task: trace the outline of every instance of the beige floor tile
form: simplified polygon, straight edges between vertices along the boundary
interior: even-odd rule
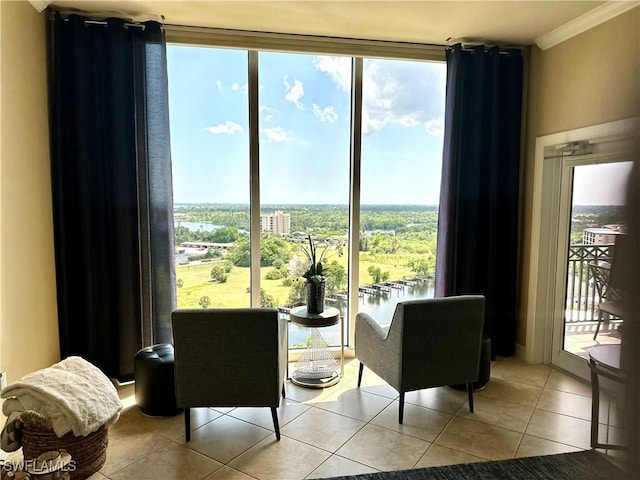
[[[122,416],[138,427],[142,430],[155,433],[171,440],[179,440],[184,438],[184,416],[182,413],[171,417],[150,417],[143,414],[136,406],[127,410]],[[222,414],[207,408],[191,408],[191,430],[198,428],[220,416]]]
[[[605,399],[608,407],[608,415],[604,421],[602,416],[599,421],[602,423],[607,423],[613,426],[619,427],[623,427],[627,421],[628,417],[626,415],[624,398],[620,396],[609,395],[604,392],[602,392],[600,396],[601,402]]]
[[[372,371],[365,367],[363,373],[360,389],[369,393],[372,393],[394,399],[399,396],[398,392]],[[357,366],[353,368],[345,369],[345,375],[341,381],[341,385],[348,388],[357,388],[358,367]]]
[[[555,390],[591,397],[591,386],[589,382],[579,378],[557,370],[552,370],[546,383],[544,388]]]
[[[227,463],[238,455],[250,448],[267,437],[272,437],[274,442],[276,438],[274,432],[225,415],[220,417],[193,431],[191,437],[191,441],[184,444],[194,450],[222,463]]]
[[[549,440],[544,439],[525,434],[516,453],[515,457],[525,457],[556,454],[573,452],[582,450],[582,449]]]
[[[287,396],[278,411],[283,440],[276,442],[270,411],[266,408],[192,409],[192,442],[184,443],[183,417],[154,418],[142,415],[135,403],[133,383],[117,388],[125,406],[119,422],[110,429],[110,443],[105,466],[89,480],[201,478],[208,480],[297,480],[443,465],[507,458],[562,453],[589,448],[591,391],[589,384],[567,373],[542,365],[529,365],[515,358],[499,358],[491,366],[491,379],[483,390],[475,392],[475,414],[468,413],[466,392],[444,387],[406,393],[404,424],[398,424],[398,393],[365,366],[362,388],[357,389],[358,359],[346,359],[344,375],[336,386],[323,389],[309,389],[286,382]],[[619,443],[624,422],[615,398],[602,390],[600,421],[611,425],[600,425],[600,441]],[[592,332],[567,337],[582,353],[593,344]],[[606,342],[608,336],[602,333],[598,339]],[[0,451],[0,460],[10,455]],[[610,457],[621,452],[609,451]]]
[[[170,440],[150,432],[146,432],[130,422],[122,423],[117,423],[109,429],[109,442],[107,450],[106,461],[100,472],[107,476],[127,466],[153,452],[172,444]]]
[[[378,472],[378,470],[337,455],[333,455],[312,472],[307,478],[310,479],[318,479],[339,476],[354,475],[358,475]]]
[[[259,443],[230,462],[228,466],[261,480],[294,480],[301,479],[307,476],[327,459],[331,454],[326,451],[284,436],[279,440],[268,438]]]
[[[309,410],[291,422],[282,429],[282,434],[305,443],[333,452],[337,450],[366,424],[364,422],[347,417],[319,408],[314,407]]]
[[[627,444],[627,437],[628,433],[626,429],[613,426],[609,425],[602,425],[601,423],[599,430],[599,436],[600,442],[613,445],[620,445],[622,446]]]
[[[204,480],[256,480],[252,477],[227,466],[223,466],[223,467],[217,470],[213,473],[205,478]]]
[[[522,434],[513,431],[458,417],[455,417],[435,440],[436,444],[465,452],[473,455],[492,460],[498,460],[512,458],[522,438]]]
[[[97,472],[86,478],[88,479],[85,480],[109,480],[109,478],[98,472]]]
[[[201,479],[223,466],[218,462],[185,447],[174,444],[152,453],[117,472],[110,475],[110,480],[154,480],[161,479],[166,480]]]
[[[416,437],[431,443],[443,429],[451,419],[452,415],[440,412],[411,404],[405,402],[403,420],[403,424],[398,424],[398,417],[399,401],[394,401],[371,421],[372,424],[393,430],[397,432]]]
[[[136,405],[135,400],[135,384],[133,382],[121,385],[116,387],[118,395],[123,404],[123,408],[126,409]]]
[[[544,386],[551,372],[551,368],[547,365],[533,364],[529,364],[514,357],[510,357],[498,361],[496,366],[491,371],[491,377],[500,378],[512,382],[517,382],[540,387]]]
[[[333,395],[315,404],[316,407],[353,418],[361,421],[368,422],[379,413],[393,401],[389,398],[369,393],[356,389],[348,389],[342,388]]]
[[[495,399],[478,396],[474,397],[474,413],[469,412],[468,401],[457,411],[456,416],[485,423],[496,426],[523,433],[533,412],[533,408]]]
[[[262,427],[268,429],[273,430],[273,422],[271,414],[271,409],[267,407],[239,407],[228,415]],[[278,410],[278,421],[281,428],[312,407],[289,399],[283,399]]]
[[[416,464],[416,468],[450,465],[462,463],[469,463],[486,461],[486,459],[456,450],[435,444],[433,444]]]
[[[285,382],[286,398],[302,403],[313,405],[318,402],[322,402],[329,396],[334,395],[338,392],[345,389],[339,383],[333,386],[324,388],[310,388],[297,385],[290,382]]]
[[[565,415],[579,418],[590,421],[592,402],[591,398],[571,393],[545,389],[542,393],[537,406],[537,409],[548,411]],[[601,398],[600,409],[600,423],[606,423],[608,414],[608,403],[605,398]]]
[[[405,393],[405,404],[409,403],[445,413],[454,415],[467,398],[467,393],[448,387],[437,387],[409,392]]]
[[[431,444],[417,438],[395,432],[384,428],[369,424],[362,429],[350,440],[336,452],[337,454],[380,470],[398,470],[412,468],[426,451]]]
[[[492,377],[484,389],[474,393],[474,398],[481,397],[496,399],[510,402],[529,407],[535,407],[543,388],[516,382],[510,382],[501,378]]]
[[[238,407],[208,407],[212,410],[218,413],[222,414],[226,414],[230,413],[236,409]]]
[[[525,432],[527,434],[584,449],[590,447],[590,422],[585,420],[542,410],[535,410],[531,420]]]

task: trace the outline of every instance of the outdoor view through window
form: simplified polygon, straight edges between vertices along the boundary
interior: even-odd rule
[[[257,65],[258,85],[258,127],[260,232],[251,232],[260,236],[260,305],[285,309],[304,301],[302,278],[305,258],[302,248],[310,234],[315,241],[330,245],[323,263],[327,270],[327,305],[339,307],[347,319],[348,295],[359,295],[359,311],[368,312],[382,324],[389,323],[398,300],[432,296],[442,153],[446,64],[433,62],[363,59],[361,134],[362,138],[360,203],[350,206],[352,58],[288,53],[259,52]],[[169,90],[176,240],[176,285],[179,308],[250,307],[250,196],[249,56],[246,50],[170,45],[168,49]],[[350,226],[359,232],[359,292],[348,292],[349,208],[360,211],[360,224]],[[290,329],[290,346],[299,347],[306,343],[306,331]],[[321,332],[330,345],[340,344],[339,325]]]

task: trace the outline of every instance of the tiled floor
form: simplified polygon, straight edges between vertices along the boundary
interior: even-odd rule
[[[620,323],[610,323],[604,322],[595,340],[593,338],[595,331],[596,325],[591,324],[569,325],[565,326],[565,336],[564,349],[569,352],[587,359],[589,358],[589,349],[597,345],[612,344],[621,344]]]
[[[125,408],[120,419],[110,430],[106,465],[90,480],[201,479],[274,479],[281,480],[315,478],[362,473],[576,451],[589,448],[590,422],[590,386],[584,382],[547,366],[526,364],[512,357],[493,362],[490,382],[485,389],[475,393],[475,414],[469,414],[466,393],[446,387],[407,393],[403,426],[397,423],[397,393],[365,368],[362,388],[356,389],[357,360],[346,363],[344,377],[338,385],[325,389],[308,389],[286,383],[287,397],[279,409],[282,440],[275,441],[269,408],[192,409],[192,439],[188,444],[184,442],[183,417],[153,418],[142,416],[134,402],[132,385],[122,388],[121,393]],[[602,422],[618,417],[609,413],[614,401],[602,401]],[[604,441],[610,428],[603,427],[600,432]]]

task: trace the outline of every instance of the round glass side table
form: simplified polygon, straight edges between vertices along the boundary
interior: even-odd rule
[[[311,328],[311,341],[297,362],[291,375],[291,382],[303,387],[322,388],[334,385],[339,382],[341,367],[337,362],[318,329],[335,325],[341,322],[340,312],[337,308],[331,307],[326,308],[322,313],[317,314],[308,312],[306,306],[301,306],[292,309],[289,314],[291,322],[299,326]],[[341,363],[343,360],[343,346],[341,352]]]

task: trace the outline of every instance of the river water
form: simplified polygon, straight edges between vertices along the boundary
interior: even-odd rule
[[[360,295],[358,311],[367,313],[383,327],[388,327],[391,321],[398,302],[428,298],[434,298],[434,285],[433,280],[423,280],[411,286],[406,286],[402,289],[392,288],[390,292],[382,292],[371,294],[365,293]],[[310,333],[310,329],[296,326],[292,324],[289,330],[289,346],[299,346],[305,344]],[[338,325],[320,329],[320,333],[327,343],[332,346],[340,346],[340,330]],[[348,329],[345,303],[340,304],[325,302],[325,306],[334,306],[340,309],[342,315],[345,320],[345,338],[347,335]]]

